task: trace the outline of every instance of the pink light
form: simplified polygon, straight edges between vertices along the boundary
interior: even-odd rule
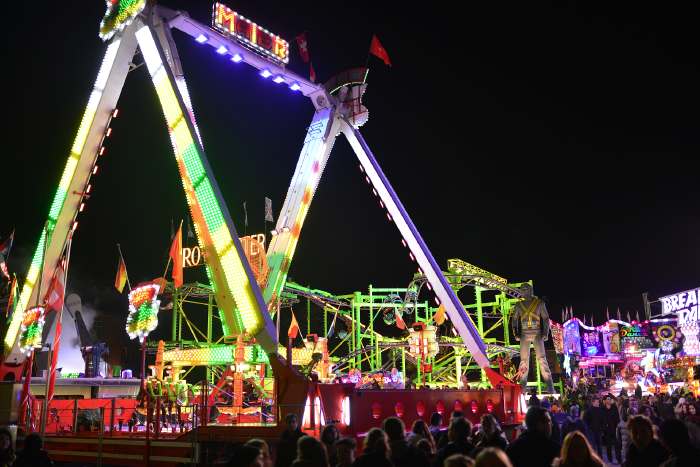
[[[99,166],[95,165],[92,172],[93,175],[96,175],[98,171],[98,167]]]
[[[112,132],[112,128],[110,128],[112,127],[108,128],[106,133],[106,137],[110,137]]]
[[[72,230],[74,231],[76,230],[78,225],[78,221],[74,221],[72,226]]]
[[[378,196],[378,194],[375,188],[373,188],[372,191],[375,196]]]
[[[113,118],[117,118],[119,113],[119,109],[117,108],[115,108],[112,115]]]
[[[105,151],[105,147],[103,147],[105,146],[101,147],[99,152],[99,156],[102,156],[103,155]]]
[[[360,171],[364,173],[364,167],[363,169],[362,165],[357,166],[359,167]]]
[[[387,211],[387,218],[390,222],[393,221],[393,220],[390,214]]]
[[[80,204],[79,212],[83,212],[85,205],[85,203],[84,202]]]
[[[404,247],[407,247],[407,242],[406,244],[405,238],[404,240],[402,237],[401,242]]]
[[[87,194],[88,192],[88,195],[91,191],[91,184],[88,184],[86,191]]]
[[[367,183],[371,185],[371,182],[369,178],[368,177],[367,175],[365,178],[365,179]]]

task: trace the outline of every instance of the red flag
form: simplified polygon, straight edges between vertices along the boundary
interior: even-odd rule
[[[407,327],[399,312],[395,309],[396,324],[399,329],[406,330]]]
[[[370,48],[370,53],[381,59],[387,66],[391,66],[391,62],[389,56],[387,52],[382,45],[376,35],[373,35]]]
[[[297,321],[293,312],[291,312],[291,317],[292,319],[287,333],[289,338],[296,338],[300,329]]]
[[[6,319],[9,315],[10,311],[14,309],[14,305],[15,297],[17,282],[16,276],[14,276],[11,283],[10,288],[10,294],[8,298],[7,306],[5,315]]]
[[[58,317],[55,332],[52,357],[49,378],[49,383],[47,399],[49,402],[53,399],[56,375],[56,371],[60,347],[62,328],[62,310],[58,312]]]
[[[48,291],[46,297],[47,311],[53,309],[59,312],[62,310],[64,301],[65,289],[65,282],[64,284],[65,276],[63,262],[61,261],[55,272]]]
[[[316,81],[316,75],[315,71],[311,62],[309,62],[310,69],[309,72],[310,80],[315,83]]]
[[[298,47],[299,53],[304,63],[308,63],[310,61],[310,57],[308,49],[308,45],[307,41],[306,32],[303,33],[296,36],[296,40]]]
[[[117,274],[115,278],[114,286],[121,294],[127,282],[127,272],[124,260],[120,253],[120,256]]]
[[[183,272],[182,249],[182,224],[181,224],[173,240],[170,250],[169,255],[173,262],[172,277],[175,288],[181,287],[183,283]]]

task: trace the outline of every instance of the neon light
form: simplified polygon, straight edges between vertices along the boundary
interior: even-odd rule
[[[243,56],[241,54],[237,53],[235,53],[230,60],[234,62],[234,63],[238,63],[242,61],[243,60]]]
[[[263,69],[260,73],[260,75],[264,78],[268,78],[273,74],[267,69]]]
[[[278,84],[280,84],[284,82],[284,77],[283,77],[279,75],[274,78],[273,79],[274,82]]]
[[[216,29],[266,58],[286,64],[289,62],[289,46],[288,42],[232,10],[225,5],[217,2],[213,5],[212,26]]]
[[[293,91],[298,91],[302,88],[301,87],[297,82],[295,82],[290,85],[290,89]]]
[[[349,426],[351,422],[350,401],[348,396],[344,396],[342,400],[341,407],[341,422],[347,426]]]
[[[50,207],[47,228],[51,231],[54,227],[67,195],[70,183],[73,177],[87,137],[88,131],[94,119],[98,103],[102,96],[103,90],[112,67],[121,41],[116,39],[108,46],[80,124],[71,151],[60,179],[58,187]],[[33,289],[39,277],[44,249],[45,237],[45,232],[42,232],[36,249],[19,298],[19,303],[25,306],[29,305]],[[14,313],[4,340],[5,349],[9,351],[14,345],[18,335],[21,319],[21,313]]]
[[[144,27],[136,32],[137,39],[159,98],[170,133],[171,140],[188,204],[190,208],[200,248],[207,256],[209,263],[207,273],[215,289],[220,312],[227,327],[236,333],[246,330],[253,335],[261,328],[262,321],[256,296],[225,220],[198,148],[188,127],[176,95],[157,50],[155,43],[148,27]]]
[[[206,35],[202,34],[199,34],[195,39],[197,42],[201,44],[206,42],[208,41],[208,37]]]
[[[146,4],[146,0],[106,0],[107,10],[100,26],[99,36],[103,41],[107,41],[116,33],[121,31],[132,22],[135,17],[143,10]]]
[[[37,306],[29,309],[24,313],[21,325],[21,331],[19,343],[20,351],[29,356],[33,349],[42,347],[42,334],[45,321],[45,308],[41,306]]]
[[[127,318],[126,325],[126,330],[131,339],[138,338],[141,343],[148,335],[152,331],[158,326],[158,320],[157,316],[161,301],[156,298],[161,287],[157,284],[151,283],[133,289],[129,294],[129,308],[130,312]]]
[[[227,53],[228,51],[228,50],[225,46],[221,45],[216,51],[218,54],[223,55]]]

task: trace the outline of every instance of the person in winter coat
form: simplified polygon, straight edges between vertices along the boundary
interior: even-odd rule
[[[600,401],[596,396],[591,400],[591,405],[585,411],[583,415],[583,420],[587,428],[587,433],[591,444],[598,455],[602,457],[602,435],[605,427],[604,414],[602,409],[600,406]]]
[[[554,459],[559,455],[560,449],[560,445],[551,439],[552,426],[552,422],[548,412],[544,409],[540,407],[530,407],[527,412],[525,418],[526,431],[508,446],[506,453],[515,467],[550,467]]]
[[[631,441],[627,424],[629,417],[629,410],[623,408],[616,432],[616,436],[618,443],[618,460],[621,465],[627,459],[627,455]]]
[[[617,429],[620,419],[618,409],[612,397],[610,396],[605,398],[603,412],[603,418],[604,422],[603,429],[603,444],[606,448],[607,460],[612,463],[618,463],[622,462],[617,455]],[[613,452],[615,452],[617,460],[613,462]]]

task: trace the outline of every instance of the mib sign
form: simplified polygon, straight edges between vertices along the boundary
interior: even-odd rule
[[[700,288],[690,290],[667,296],[659,298],[662,304],[662,315],[672,314],[676,314],[678,318],[678,325],[680,326],[688,322],[694,322],[699,320],[698,311],[698,304],[700,300]]]
[[[239,238],[246,254],[249,259],[260,253],[264,253],[265,243],[265,236],[263,233]],[[192,267],[203,266],[206,260],[204,252],[198,245],[193,247],[182,247],[183,268]]]

